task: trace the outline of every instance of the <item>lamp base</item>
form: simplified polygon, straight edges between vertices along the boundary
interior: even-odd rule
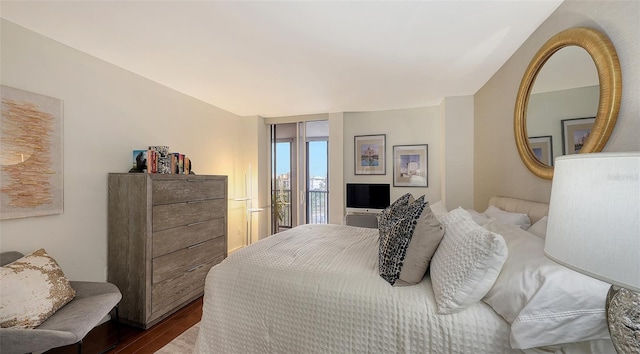
[[[615,348],[618,353],[631,354],[633,353],[640,354],[640,293],[623,288],[612,286],[607,294],[606,303],[607,320],[612,341]]]

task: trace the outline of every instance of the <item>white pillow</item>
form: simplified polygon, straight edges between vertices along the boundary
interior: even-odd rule
[[[75,292],[54,259],[47,254],[43,248],[0,268],[0,328],[34,328],[38,326],[59,309],[74,298]]]
[[[458,312],[479,301],[493,285],[507,256],[507,247],[502,237],[479,226],[471,218],[468,212],[461,208],[457,208],[443,217],[441,221],[445,228],[445,234],[430,264],[430,274],[437,305],[438,313],[443,314]]]
[[[607,292],[610,285],[579,273],[558,264],[543,256],[544,240],[534,236],[514,225],[507,225],[493,221],[485,226],[488,230],[501,234],[508,245],[509,255],[498,278],[493,286],[482,300],[489,305],[511,325],[511,346],[516,349],[523,349],[567,343],[609,338],[604,305]]]
[[[524,230],[526,230],[531,226],[531,222],[529,218],[526,214],[509,212],[500,209],[494,206],[490,206],[485,210],[484,214],[490,218],[494,218],[498,221],[505,224],[510,224],[517,225]]]
[[[430,208],[432,212],[436,217],[439,220],[448,213],[448,211],[444,205],[441,200],[433,204],[430,204]]]
[[[478,225],[482,226],[489,222],[490,218],[488,217],[483,213],[481,213],[473,209],[467,209],[466,211],[469,213],[471,217]]]
[[[545,240],[546,234],[548,217],[544,216],[530,227],[527,231]]]

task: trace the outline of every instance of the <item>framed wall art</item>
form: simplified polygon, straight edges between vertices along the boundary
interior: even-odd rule
[[[393,183],[394,187],[428,187],[428,144],[421,144],[419,145],[399,145],[393,146]]]
[[[563,142],[563,155],[575,154],[579,152],[590,134],[595,122],[595,117],[568,119],[561,121]]]
[[[0,89],[1,105],[0,140],[0,219],[10,219],[63,213],[63,102],[58,99],[2,85]]]
[[[549,136],[536,136],[528,138],[530,147],[536,158],[542,163],[548,166],[553,166],[553,153],[552,136],[548,135]]]
[[[386,166],[385,162],[386,158],[385,154],[386,148],[385,142],[386,138],[385,134],[378,135],[372,135],[354,136],[354,175],[386,175]]]

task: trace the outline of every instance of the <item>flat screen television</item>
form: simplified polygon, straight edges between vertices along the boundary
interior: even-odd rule
[[[378,213],[390,205],[390,184],[376,184],[354,183],[346,183],[346,211],[349,213]]]

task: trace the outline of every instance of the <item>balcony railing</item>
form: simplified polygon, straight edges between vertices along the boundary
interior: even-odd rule
[[[307,224],[324,224],[328,223],[328,191],[322,191],[314,190],[308,192],[307,205]],[[279,226],[283,228],[292,228],[291,190],[280,190],[274,192],[277,201],[285,202],[280,204],[279,211],[281,216],[279,222]]]
[[[324,224],[328,223],[328,191],[313,190],[308,192],[307,207],[308,212],[307,217],[307,224]]]

